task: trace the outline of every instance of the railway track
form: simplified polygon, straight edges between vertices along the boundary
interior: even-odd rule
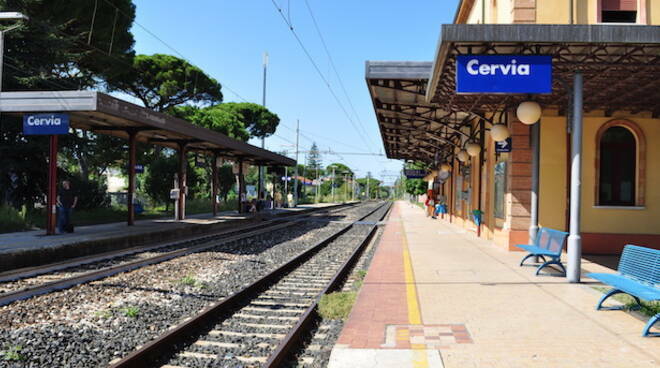
[[[391,205],[386,203],[379,206],[357,220],[347,224],[263,277],[243,289],[203,310],[122,359],[111,364],[112,368],[163,366],[168,368],[209,367],[281,366],[295,354],[318,319],[316,311],[318,301],[323,294],[339,289],[342,283],[377,229],[376,223],[384,218]]]
[[[284,229],[313,216],[325,216],[350,209],[355,207],[350,205],[338,205],[300,214],[269,220],[256,224],[242,226],[232,229],[171,242],[144,246],[77,259],[71,261],[27,269],[0,273],[0,306],[8,305],[16,301],[26,299],[79,285],[168,260],[235,242],[247,241],[280,229]]]

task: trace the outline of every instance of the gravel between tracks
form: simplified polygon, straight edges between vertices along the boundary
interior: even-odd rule
[[[113,359],[126,355],[140,345],[154,338],[171,326],[202,309],[212,302],[236,291],[334,231],[342,224],[313,222],[303,223],[295,227],[276,231],[261,239],[193,254],[61,291],[14,303],[0,308],[0,352],[15,351],[16,361],[0,360],[0,367],[87,367],[104,366]],[[374,208],[375,204],[368,204],[342,214],[342,220],[354,219]],[[3,353],[0,358],[11,356]]]

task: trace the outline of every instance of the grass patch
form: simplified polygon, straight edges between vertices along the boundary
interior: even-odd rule
[[[636,310],[646,316],[651,317],[659,313],[660,313],[660,302],[653,302],[641,301],[641,306],[637,304],[633,297],[629,295],[625,294],[619,294],[612,296],[612,298],[624,304],[624,310]],[[604,294],[611,290],[611,289],[607,287],[597,286],[592,287],[592,288]]]
[[[355,275],[355,280],[353,284],[353,288],[354,290],[358,290],[362,287],[363,283],[363,281],[367,273],[367,270],[358,270]]]
[[[187,286],[195,287],[201,289],[205,289],[208,287],[207,284],[201,281],[196,279],[192,276],[185,276],[178,281],[179,284]]]
[[[125,316],[132,318],[136,318],[139,314],[140,311],[138,307],[133,306],[129,306],[125,308],[120,309]]]
[[[95,316],[101,319],[108,319],[112,317],[112,312],[109,310],[99,310],[94,313]]]
[[[349,292],[337,292],[323,295],[319,302],[319,313],[323,319],[338,320],[346,320],[354,304],[357,294],[354,290]]]
[[[2,355],[2,359],[6,361],[21,361],[25,359],[25,357],[20,353],[22,349],[22,346],[17,345],[15,346],[11,346],[6,350],[1,352],[0,354]]]

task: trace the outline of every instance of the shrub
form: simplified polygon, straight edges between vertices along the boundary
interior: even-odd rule
[[[78,196],[78,202],[76,208],[79,209],[85,209],[108,208],[111,204],[111,199],[107,192],[107,186],[102,181],[90,180],[74,175],[67,179],[71,182],[71,186]]]
[[[30,225],[26,219],[24,214],[22,214],[11,206],[4,205],[0,205],[0,233],[23,231],[29,229]]]

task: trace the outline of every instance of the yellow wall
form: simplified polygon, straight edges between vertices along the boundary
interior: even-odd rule
[[[582,197],[582,231],[587,232],[649,234],[659,233],[658,218],[660,218],[660,161],[656,159],[660,156],[660,119],[638,118],[628,118],[638,125],[644,133],[647,147],[646,158],[645,209],[615,209],[595,208],[595,173],[596,134],[601,125],[613,119],[611,118],[601,118],[586,118],[584,126],[583,152]]]
[[[647,15],[649,22],[648,24],[653,25],[660,25],[660,4],[658,4],[657,0],[647,0]],[[652,6],[652,3],[656,3],[654,4]]]
[[[566,118],[557,116],[544,116],[541,120],[540,180],[539,213],[539,220],[540,226],[561,230],[565,230],[565,217],[567,192],[566,189],[566,175],[567,171],[566,166],[567,161],[566,140]]]
[[[659,233],[658,222],[660,215],[660,160],[655,159],[660,156],[660,119],[620,116],[615,117],[629,120],[637,124],[644,133],[647,150],[646,155],[645,204],[644,208],[599,208],[595,206],[596,150],[596,135],[599,128],[614,117],[585,117],[583,131],[582,190],[582,231],[588,233],[604,233],[655,234]],[[568,194],[566,189],[567,162],[565,116],[544,116],[542,120],[541,135],[541,152],[539,213],[540,225],[565,230],[566,200]]]
[[[536,19],[538,24],[568,24],[570,16],[570,8],[567,0],[536,0]]]

